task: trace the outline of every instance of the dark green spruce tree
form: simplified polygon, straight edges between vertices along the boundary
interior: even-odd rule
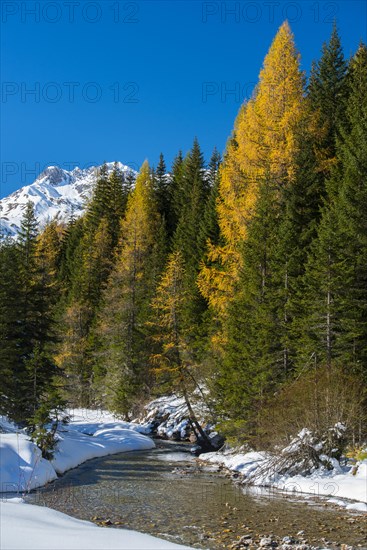
[[[0,251],[0,338],[1,342],[0,351],[0,406],[1,414],[7,415],[11,418],[21,418],[22,406],[17,402],[23,391],[24,368],[21,358],[22,331],[19,321],[22,317],[23,313],[20,298],[22,290],[19,275],[19,257],[15,243],[9,240],[1,242]]]
[[[194,352],[199,340],[198,336],[201,332],[200,327],[202,320],[202,316],[207,307],[206,303],[199,291],[196,283],[200,265],[205,249],[205,240],[200,237],[200,227],[205,210],[205,206],[210,192],[209,184],[205,169],[204,159],[198,142],[195,138],[193,146],[184,161],[182,174],[181,189],[177,188],[177,211],[180,215],[172,243],[173,251],[181,253],[185,267],[183,286],[186,297],[184,308],[184,322],[187,329],[187,336],[190,342],[187,347]]]
[[[198,234],[199,246],[204,253],[208,239],[213,244],[219,244],[220,234],[216,205],[218,198],[219,176],[219,168],[221,160],[221,156],[216,149],[214,149],[208,168],[207,175],[209,187],[209,194],[206,202],[202,220],[201,220]]]
[[[174,233],[176,229],[180,215],[184,202],[184,159],[181,151],[179,151],[172,164],[170,179],[170,188],[169,186],[171,211],[170,212],[170,220],[167,224],[172,239]]]
[[[313,64],[308,90],[308,96],[310,100],[312,109],[316,116],[316,123],[319,128],[319,132],[315,140],[314,146],[317,157],[319,178],[320,194],[325,197],[325,179],[330,176],[330,172],[336,161],[336,139],[345,120],[345,113],[348,91],[346,79],[347,63],[344,58],[342,47],[336,24],[334,23],[329,43],[323,45],[321,58],[318,62]]]
[[[47,401],[47,397],[53,387],[53,380],[56,370],[52,357],[52,345],[54,341],[53,318],[53,289],[47,262],[39,243],[37,223],[34,213],[33,203],[29,202],[26,207],[17,240],[14,244],[6,242],[2,245],[0,255],[2,276],[0,288],[0,327],[2,342],[2,370],[5,377],[2,389],[4,393],[1,403],[2,410],[14,420],[29,426],[39,407]]]
[[[171,178],[167,173],[166,166],[163,154],[160,152],[159,162],[154,172],[154,188],[159,212],[166,225],[167,232],[171,238],[172,232],[172,222],[173,224],[171,208]]]
[[[348,76],[349,96],[344,122],[339,126],[339,132],[336,143],[337,163],[332,170],[328,185],[332,192],[324,206],[317,236],[312,246],[312,251],[308,260],[305,278],[303,334],[300,340],[299,356],[304,362],[312,356],[317,363],[331,366],[335,363],[355,371],[366,372],[366,314],[367,308],[366,279],[367,244],[365,202],[367,198],[366,189],[366,176],[367,172],[366,155],[367,100],[366,89],[366,48],[362,44],[351,62]]]

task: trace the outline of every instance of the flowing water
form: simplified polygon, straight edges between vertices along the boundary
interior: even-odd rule
[[[299,501],[293,496],[264,492],[245,490],[228,478],[201,465],[189,454],[189,445],[157,441],[157,448],[153,450],[119,454],[91,460],[70,471],[51,484],[28,495],[27,502],[50,507],[81,519],[91,520],[101,525],[132,529],[147,533],[176,542],[200,548],[216,549],[229,547],[243,535],[247,535],[255,541],[260,537],[272,534],[277,537],[289,536],[299,539],[298,531],[305,531],[301,538],[314,546],[337,548],[343,543],[359,548],[367,548],[366,527],[366,515],[346,512],[322,501],[312,499],[307,502]]]

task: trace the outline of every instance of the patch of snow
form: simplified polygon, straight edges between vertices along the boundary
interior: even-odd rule
[[[55,470],[49,461],[42,458],[40,449],[23,433],[0,433],[0,492],[24,492],[42,486],[51,481],[57,478]]]
[[[228,450],[223,453],[218,452],[206,453],[198,458],[202,460],[217,464],[232,471],[238,472],[242,475],[247,477],[258,468],[261,463],[265,460],[267,455],[264,453],[257,452],[239,453],[232,453]]]
[[[92,436],[81,433],[76,430],[66,430],[57,434],[59,439],[53,459],[51,461],[52,465],[57,473],[61,474],[70,469],[75,467],[89,459],[116,453],[138,450],[147,450],[155,447],[154,442],[149,438],[131,429],[121,428],[116,427],[111,429],[106,428],[97,430]]]
[[[181,546],[155,537],[130,530],[100,527],[89,522],[76,519],[59,512],[43,507],[42,507],[12,501],[0,503],[0,547],[4,550],[76,550],[131,550],[190,550],[185,546]]]
[[[69,429],[74,429],[82,433],[85,433],[92,436],[97,429],[104,428],[125,428],[132,429],[140,433],[147,435],[151,434],[151,427],[150,423],[143,424],[135,422],[124,422],[120,417],[102,409],[66,409],[66,415],[70,417]]]
[[[16,424],[15,424],[12,422],[5,416],[0,415],[0,432],[6,433],[8,432],[13,433],[11,432],[16,432],[18,428],[17,428]]]
[[[362,502],[356,502],[354,503],[346,504],[345,506],[347,510],[352,510],[362,512],[367,512],[367,504]]]

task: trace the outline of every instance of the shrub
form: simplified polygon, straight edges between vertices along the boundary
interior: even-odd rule
[[[329,367],[323,366],[304,373],[286,384],[274,395],[268,400],[259,417],[257,432],[257,445],[263,448],[273,449],[282,448],[291,442],[303,428],[308,429],[316,439],[324,440],[327,434],[332,434],[331,429],[341,423],[346,429],[343,437],[339,443],[338,453],[339,457],[348,444],[361,444],[366,436],[367,419],[366,410],[366,391],[358,376],[349,374],[339,367]],[[325,440],[324,445],[325,454],[332,453],[335,442],[331,435],[329,444]]]

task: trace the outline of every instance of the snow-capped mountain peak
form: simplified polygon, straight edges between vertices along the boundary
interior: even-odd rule
[[[19,230],[25,207],[28,201],[33,202],[36,216],[41,227],[54,218],[67,221],[72,214],[77,216],[82,214],[92,192],[100,166],[94,166],[83,169],[77,167],[69,171],[56,166],[50,166],[43,170],[32,184],[23,187],[6,197],[0,200],[0,236],[16,236]],[[136,175],[135,171],[120,162],[116,163],[125,178],[132,173]],[[109,162],[107,166],[108,174],[112,171],[115,163]]]
[[[60,184],[65,181],[70,181],[71,177],[71,173],[56,166],[49,166],[39,175],[35,181],[35,183],[42,183],[46,181],[51,185],[55,185]]]

